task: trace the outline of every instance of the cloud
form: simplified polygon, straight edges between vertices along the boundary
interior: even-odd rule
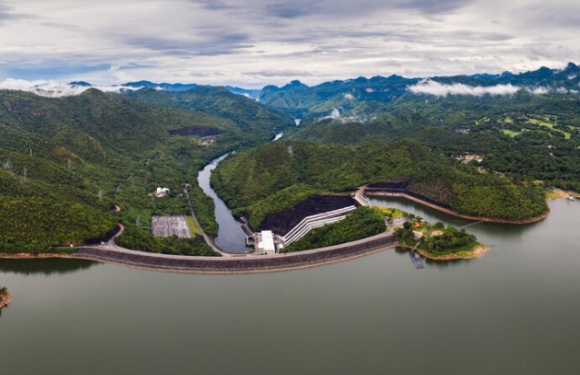
[[[451,12],[464,7],[468,5],[474,1],[471,0],[402,0],[397,3],[398,7],[406,9],[412,9],[428,15],[433,14],[438,14]]]
[[[222,1],[218,0],[190,0],[191,2],[196,3],[207,9],[216,11],[228,9],[232,9],[236,8]]]
[[[305,3],[294,0],[292,1],[287,1],[270,4],[266,5],[266,11],[268,15],[280,18],[288,19],[292,19],[307,16],[318,12],[318,8],[316,3],[311,2]]]
[[[0,3],[0,25],[1,25],[7,21],[15,20],[19,20],[23,19],[30,18],[30,16],[25,14],[15,12],[13,7]]]
[[[461,95],[481,96],[486,95],[512,95],[518,92],[521,88],[514,86],[510,84],[506,85],[498,85],[486,87],[482,86],[471,86],[463,84],[453,84],[449,85],[430,80],[424,80],[415,85],[407,88],[412,92],[418,94],[424,94],[436,96]]]
[[[92,87],[72,85],[50,80],[43,80],[31,81],[15,79],[8,79],[0,83],[0,90],[13,90],[30,92],[40,96],[51,97],[57,97],[74,96],[79,95],[88,90]],[[94,86],[93,88],[105,92],[114,92],[118,93],[124,91],[140,89],[121,86]]]
[[[423,77],[462,74],[514,72],[533,70],[542,66],[563,67],[569,61],[580,61],[580,27],[575,17],[580,10],[580,2],[569,0],[556,0],[548,2],[525,0],[502,1],[498,0],[293,0],[83,0],[82,4],[77,0],[0,0],[0,80],[8,77],[26,79],[84,80],[106,85],[123,83],[128,76],[107,71],[111,65],[121,67],[118,71],[138,80],[260,87],[269,84],[282,85],[296,78],[310,85],[351,77],[399,74],[409,77]]]
[[[282,77],[286,78],[303,77],[308,77],[313,76],[313,73],[305,71],[297,70],[283,70],[274,69],[270,70],[264,70],[253,72],[249,72],[245,74],[249,75],[267,77]]]
[[[526,88],[527,91],[533,94],[537,95],[548,94],[550,90],[548,88],[544,87],[538,87],[536,88]]]
[[[245,42],[249,39],[248,35],[240,33],[233,33],[221,32],[218,30],[215,34],[205,35],[202,37],[189,37],[179,38],[159,37],[148,35],[131,36],[124,39],[124,42],[134,47],[143,48],[153,51],[157,51],[168,54],[185,55],[204,55],[209,56],[233,54],[236,50],[251,47]]]

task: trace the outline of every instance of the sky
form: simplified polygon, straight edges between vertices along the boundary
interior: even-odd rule
[[[311,85],[331,80],[397,74],[410,77],[483,73],[520,72],[542,67],[562,68],[570,61],[580,63],[580,1],[575,0],[367,0],[34,0],[0,0],[0,82],[7,79],[68,81],[83,80],[102,86],[140,80],[238,86],[256,89],[268,84],[281,85],[295,79]]]

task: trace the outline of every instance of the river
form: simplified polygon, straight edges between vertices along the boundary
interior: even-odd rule
[[[214,200],[216,220],[219,226],[218,236],[214,239],[217,246],[229,253],[238,254],[246,253],[249,251],[245,246],[245,239],[246,235],[242,228],[242,224],[234,219],[231,211],[224,202],[217,194],[211,186],[210,180],[212,172],[216,169],[219,163],[230,154],[226,154],[214,160],[203,169],[198,175],[198,181],[199,185],[206,195],[210,196]]]
[[[545,221],[527,226],[477,224],[468,228],[493,249],[478,260],[437,263],[428,261],[424,270],[415,270],[406,252],[390,250],[346,262],[290,272],[244,275],[191,275],[143,271],[112,265],[72,260],[0,261],[0,284],[7,286],[14,296],[13,304],[0,315],[0,367],[3,374],[27,375],[207,374],[431,374],[460,375],[519,374],[577,374],[580,343],[580,232],[577,228],[580,215],[580,202],[551,201],[552,214]],[[372,200],[376,204],[399,206],[433,221],[439,220],[458,226],[469,223],[404,200]]]

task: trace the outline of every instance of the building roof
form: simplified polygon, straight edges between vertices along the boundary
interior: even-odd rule
[[[262,231],[261,234],[261,242],[262,248],[266,251],[275,251],[275,246],[273,232],[271,231]]]

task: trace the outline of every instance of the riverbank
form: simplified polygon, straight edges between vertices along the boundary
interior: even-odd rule
[[[548,191],[547,198],[548,201],[558,199],[565,199],[576,198],[574,199],[580,198],[580,193],[578,193],[571,191],[566,191],[559,189],[553,189],[555,190]]]
[[[64,259],[71,258],[72,253],[63,254],[53,253],[0,253],[0,259],[43,259],[62,258],[66,258]]]
[[[550,213],[550,209],[543,214],[532,218],[521,220],[510,220],[468,215],[460,213],[456,211],[442,207],[401,192],[396,193],[372,191],[365,190],[365,196],[401,197],[450,215],[461,218],[476,221],[481,221],[495,223],[508,224],[523,225],[535,223],[546,219]]]
[[[432,260],[439,261],[465,260],[469,260],[479,258],[489,251],[490,247],[481,244],[472,250],[463,250],[452,254],[440,255],[436,255],[431,253],[426,250],[422,249],[415,250],[424,257]]]
[[[8,293],[9,294],[3,294],[1,295],[0,306],[0,311],[5,307],[7,307],[12,301],[13,297],[12,295]]]

